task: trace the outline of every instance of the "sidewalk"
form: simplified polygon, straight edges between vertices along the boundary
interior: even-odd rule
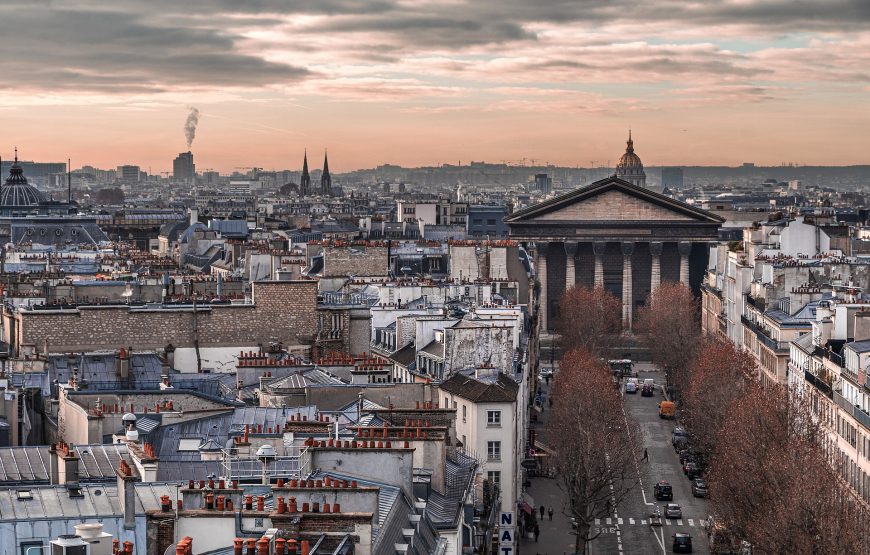
[[[526,555],[566,555],[574,553],[575,545],[575,537],[572,532],[569,518],[564,513],[566,497],[560,489],[556,479],[536,477],[531,479],[531,485],[527,490],[528,494],[532,497],[536,505],[534,509],[538,518],[540,537],[537,542],[529,538],[521,538],[519,544],[519,553]],[[540,382],[539,388],[544,392],[544,412],[538,413],[538,420],[535,426],[537,436],[543,443],[548,443],[545,431],[546,424],[551,410],[547,402],[549,389],[544,382]],[[553,507],[553,521],[546,514],[541,520],[539,509],[542,504],[547,508]]]

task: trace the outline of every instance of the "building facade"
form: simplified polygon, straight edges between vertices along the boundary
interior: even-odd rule
[[[587,287],[602,286],[623,300],[623,324],[629,329],[637,309],[662,281],[682,281],[698,293],[706,267],[711,243],[717,241],[719,228],[724,220],[718,216],[616,177],[610,177],[519,211],[505,219],[511,239],[536,244],[536,273],[540,288],[539,303],[543,329],[553,329],[558,315],[559,302],[566,289],[578,285]]]

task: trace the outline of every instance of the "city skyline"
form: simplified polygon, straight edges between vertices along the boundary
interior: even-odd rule
[[[194,105],[199,111],[198,129],[192,147],[198,169],[226,172],[248,164],[269,169],[298,168],[303,148],[318,156],[329,147],[334,173],[391,163],[408,167],[531,158],[561,166],[615,165],[632,127],[638,152],[646,166],[759,164],[846,165],[866,163],[868,113],[864,107],[870,90],[867,23],[870,11],[858,1],[680,3],[665,0],[638,6],[616,2],[471,2],[447,0],[412,4],[388,0],[285,3],[265,0],[246,7],[233,2],[98,2],[79,0],[62,5],[7,2],[0,9],[7,26],[7,54],[0,63],[10,86],[0,92],[0,109],[8,139],[1,149],[8,157],[16,143],[26,159],[78,161],[107,169],[130,162],[157,173],[170,170],[173,157],[187,150],[184,123]]]

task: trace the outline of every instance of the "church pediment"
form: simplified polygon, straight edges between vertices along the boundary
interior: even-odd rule
[[[509,224],[549,222],[623,222],[627,221],[644,222],[697,222],[721,224],[723,220],[716,215],[614,177],[610,177],[514,213],[505,220]]]

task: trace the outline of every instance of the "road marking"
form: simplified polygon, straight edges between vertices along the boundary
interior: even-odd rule
[[[680,519],[678,520],[677,521],[677,525],[682,526],[683,524],[682,520]]]
[[[647,523],[646,520],[641,520],[641,524],[644,525],[648,524]]]
[[[621,536],[621,532],[618,530],[615,532],[618,537]],[[617,541],[621,542],[621,538],[620,540]]]
[[[601,524],[601,520],[600,518],[596,518],[595,521],[595,525],[599,525]]]
[[[612,524],[612,519],[610,518],[606,518],[605,521],[606,525],[608,525],[608,526]]]
[[[630,525],[634,525],[635,524],[635,520],[633,518],[629,518],[629,523]]]
[[[617,520],[617,524],[621,525],[623,524],[623,520],[622,518],[618,518]]]
[[[687,521],[689,526],[693,527],[694,525],[693,519],[688,519],[688,521]]]

